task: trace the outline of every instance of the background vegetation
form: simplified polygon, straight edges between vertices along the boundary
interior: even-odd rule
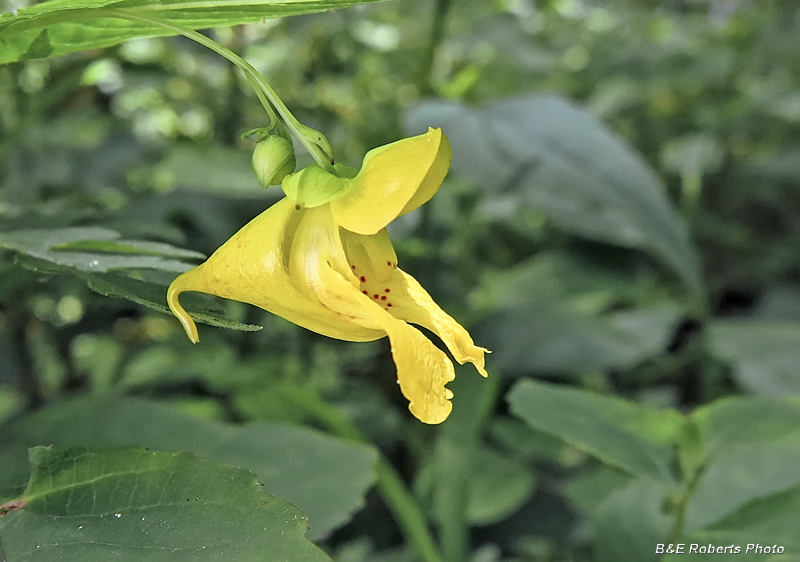
[[[48,58],[40,35],[20,49],[0,23],[0,168],[0,443],[0,502],[30,497],[30,506],[0,517],[0,546],[7,562],[43,560],[232,560],[317,560],[325,555],[301,537],[308,517],[308,537],[337,562],[649,561],[675,558],[656,553],[658,543],[741,546],[737,560],[800,560],[800,104],[800,10],[794,2],[682,0],[459,0],[401,0],[207,31],[262,71],[300,120],[328,134],[339,160],[356,167],[367,149],[441,125],[455,148],[452,171],[432,203],[390,226],[400,263],[492,353],[484,381],[469,367],[457,370],[453,416],[439,427],[424,426],[411,417],[397,388],[387,342],[357,344],[329,340],[242,303],[198,299],[193,307],[224,329],[201,326],[202,343],[193,347],[174,318],[163,314],[165,285],[283,195],[260,189],[250,168],[251,141],[239,139],[242,130],[265,124],[265,115],[249,85],[226,60],[183,37],[149,38]],[[784,547],[782,555],[744,553],[749,543]],[[262,495],[251,470],[275,498],[259,508]],[[26,8],[24,2],[5,0],[6,9]]]

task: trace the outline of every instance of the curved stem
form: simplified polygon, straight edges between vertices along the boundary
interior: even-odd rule
[[[319,133],[301,124],[293,115],[274,90],[254,67],[240,56],[213,40],[198,32],[159,18],[137,14],[129,13],[122,9],[103,9],[93,11],[94,15],[112,17],[150,24],[169,29],[195,41],[222,56],[240,68],[248,81],[254,89],[259,99],[270,117],[272,124],[279,123],[275,111],[280,115],[287,127],[306,149],[320,167],[334,174],[330,159],[316,143],[308,138],[313,132],[322,137]]]

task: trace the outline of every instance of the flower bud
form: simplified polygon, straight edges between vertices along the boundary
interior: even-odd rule
[[[279,185],[288,174],[294,172],[296,165],[296,160],[292,144],[289,140],[277,135],[271,135],[258,142],[254,150],[252,162],[254,171],[262,187],[266,188],[272,185]]]

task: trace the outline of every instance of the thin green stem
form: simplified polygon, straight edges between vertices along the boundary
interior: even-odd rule
[[[376,485],[381,495],[394,516],[402,532],[422,562],[443,562],[442,557],[432,537],[425,517],[417,501],[394,469],[384,456],[379,454],[375,469],[376,473]],[[332,433],[342,438],[360,443],[370,442],[353,423],[350,419],[335,408],[319,398],[310,398],[307,393],[299,395],[288,392],[285,397],[314,417]]]
[[[436,0],[434,14],[431,29],[431,34],[425,61],[421,68],[424,73],[422,77],[422,85],[423,93],[432,93],[433,89],[432,82],[432,73],[434,65],[436,53],[444,37],[444,28],[446,23],[447,15],[451,6],[451,0]]]
[[[676,503],[676,510],[675,517],[669,540],[675,542],[680,539],[684,532],[686,516],[689,503],[705,470],[705,465],[702,465],[695,473],[691,480],[687,485],[684,493]]]
[[[92,15],[96,17],[113,17],[141,23],[146,23],[168,29],[193,40],[222,56],[240,68],[251,85],[271,120],[273,125],[278,122],[276,111],[283,120],[286,126],[295,136],[306,149],[318,165],[329,172],[334,173],[331,160],[325,152],[320,148],[319,143],[328,143],[320,133],[300,123],[260,73],[249,63],[237,54],[202,34],[198,32],[159,18],[138,14],[129,13],[123,9],[92,10]]]
[[[384,457],[380,455],[376,467],[376,476],[378,489],[397,520],[409,542],[423,562],[442,562],[442,558],[431,536],[424,516],[414,497],[402,481],[397,473]]]

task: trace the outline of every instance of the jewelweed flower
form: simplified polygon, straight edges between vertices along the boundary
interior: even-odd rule
[[[360,171],[336,165],[337,176],[313,165],[286,177],[282,185],[287,196],[250,222],[224,244],[206,262],[176,278],[168,289],[167,302],[193,342],[200,340],[195,323],[178,302],[183,291],[198,291],[252,304],[320,334],[348,341],[373,341],[388,335],[402,393],[409,401],[409,410],[421,421],[432,424],[444,422],[451,410],[452,392],[444,386],[456,377],[451,359],[409,322],[422,326],[438,335],[458,363],[472,362],[484,377],[484,348],[477,347],[466,330],[440,308],[415,279],[397,267],[397,257],[385,227],[398,216],[411,211],[428,201],[437,191],[449,169],[451,153],[448,139],[439,129],[430,129],[427,133],[368,151]]]

